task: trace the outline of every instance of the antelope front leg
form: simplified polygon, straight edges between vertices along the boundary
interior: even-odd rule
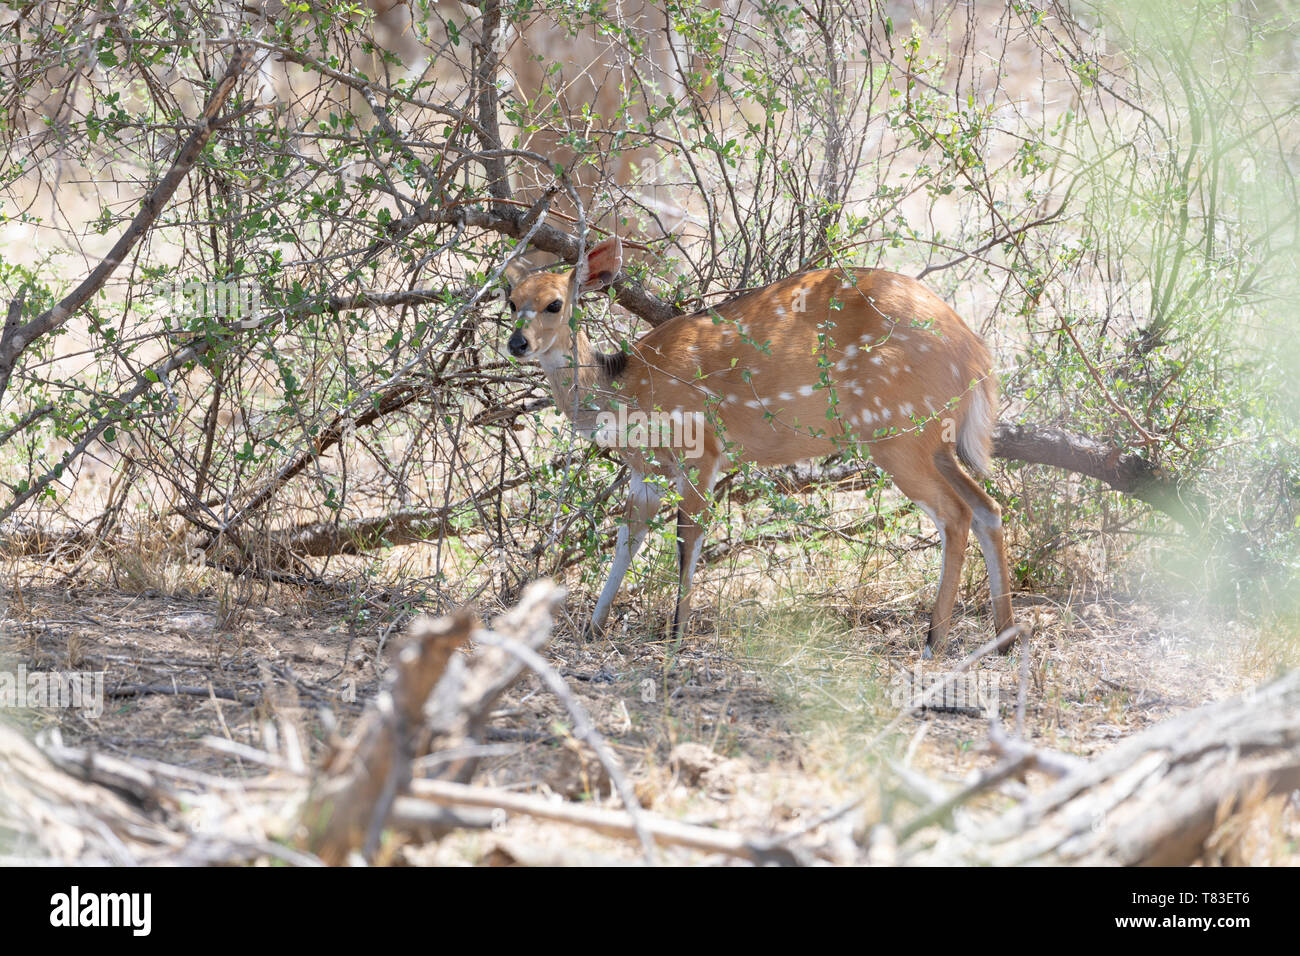
[[[697,515],[692,515],[683,509],[678,511],[677,520],[677,536],[679,579],[678,597],[674,617],[671,634],[674,639],[681,637],[690,614],[690,602],[695,568],[698,562],[705,534],[704,526],[700,522]]]
[[[706,517],[710,498],[718,473],[718,462],[716,456],[703,458],[678,478],[678,490],[682,497],[677,516],[677,536],[679,579],[678,597],[671,634],[674,639],[681,637],[690,614],[690,602],[695,569],[698,562],[705,534],[705,526],[702,519]]]
[[[619,528],[611,570],[594,609],[592,621],[592,632],[598,635],[604,631],[611,607],[631,562],[645,539],[649,525],[657,510],[661,499],[661,490],[656,485],[646,482],[643,476],[633,472],[625,512],[625,523]]]

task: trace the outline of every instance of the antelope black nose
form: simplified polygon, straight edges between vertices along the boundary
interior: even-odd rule
[[[511,354],[516,357],[521,357],[528,351],[528,343],[521,331],[515,331],[508,342],[508,348]]]

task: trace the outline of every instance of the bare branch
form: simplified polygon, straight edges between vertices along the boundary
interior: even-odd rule
[[[232,50],[230,62],[194,126],[191,135],[160,182],[145,198],[138,213],[104,259],[76,288],[53,307],[20,327],[9,327],[16,314],[11,304],[3,338],[0,342],[0,398],[4,393],[19,357],[32,342],[60,327],[97,293],[138,241],[147,234],[156,219],[197,160],[219,123],[218,116],[234,89],[241,73],[251,60],[251,54],[244,48],[237,47]]]

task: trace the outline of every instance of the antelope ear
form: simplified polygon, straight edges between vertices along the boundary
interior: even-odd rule
[[[514,288],[527,276],[530,270],[529,264],[522,257],[518,257],[507,264],[503,272],[503,276],[509,288]]]
[[[590,249],[586,259],[585,268],[577,270],[581,278],[581,292],[587,292],[607,288],[618,275],[622,265],[622,251],[620,238],[615,235]]]

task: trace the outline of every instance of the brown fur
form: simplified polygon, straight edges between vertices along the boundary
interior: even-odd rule
[[[703,441],[656,448],[618,448],[636,476],[663,475],[676,481],[683,500],[678,511],[682,585],[676,625],[684,624],[703,514],[715,481],[730,460],[773,466],[855,449],[870,455],[937,524],[944,542],[944,569],[932,617],[929,644],[941,643],[947,633],[969,530],[973,521],[994,587],[995,623],[1000,633],[1013,622],[998,506],[955,462],[957,451],[979,471],[986,466],[996,391],[987,347],[947,304],[914,279],[881,270],[829,269],[792,276],[703,312],[676,318],[636,340],[623,363],[594,352],[580,329],[574,338],[568,319],[581,273],[531,275],[511,292],[529,352],[545,368],[559,407],[585,432],[593,431],[598,413],[619,408],[692,417],[703,429]],[[621,260],[616,239],[591,250],[584,291],[611,282]],[[596,616],[608,613],[609,585]],[[557,314],[544,309],[557,299],[564,304]]]

